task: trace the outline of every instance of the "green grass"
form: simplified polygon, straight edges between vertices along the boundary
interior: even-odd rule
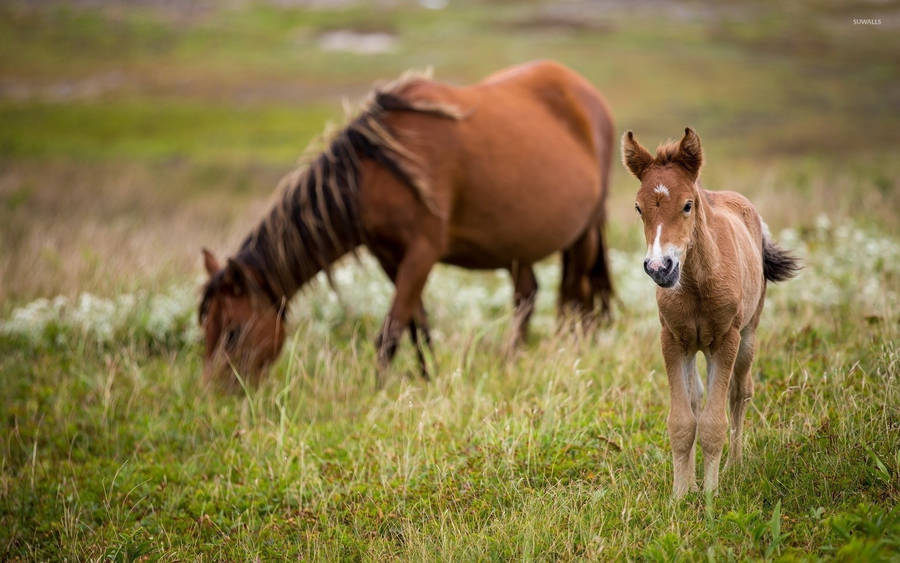
[[[344,307],[321,282],[297,299],[290,345],[272,375],[260,388],[239,397],[200,393],[200,355],[189,292],[177,298],[170,323],[155,331],[146,317],[163,305],[137,300],[121,317],[101,304],[71,306],[42,323],[6,328],[0,342],[0,382],[8,396],[1,488],[4,549],[34,558],[152,557],[238,559],[253,557],[452,559],[495,558],[755,558],[816,556],[875,560],[896,558],[900,544],[900,458],[897,307],[898,241],[859,229],[822,225],[804,235],[784,231],[781,238],[804,255],[808,266],[800,279],[770,288],[755,367],[756,393],[749,416],[745,466],[725,476],[718,497],[692,495],[680,503],[670,500],[671,467],[665,431],[667,393],[650,285],[639,270],[640,252],[613,255],[622,301],[614,324],[584,337],[555,334],[552,292],[541,293],[532,342],[507,362],[502,353],[511,290],[503,277],[440,268],[432,278],[425,298],[435,326],[437,379],[429,385],[416,380],[413,351],[405,344],[387,389],[375,392],[373,340],[390,287],[371,262],[344,264],[336,276]],[[551,288],[559,278],[555,263],[540,267],[541,285]]]
[[[896,309],[877,316],[862,316],[863,304],[825,306],[800,295],[790,283],[773,289],[761,332],[756,395],[748,422],[746,463],[737,473],[725,475],[719,497],[691,496],[679,503],[669,499],[670,464],[665,429],[667,394],[652,311],[635,303],[610,327],[582,340],[553,335],[552,298],[545,296],[538,314],[538,335],[509,363],[499,353],[508,316],[492,310],[494,288],[474,306],[464,297],[437,299],[454,286],[469,287],[478,277],[442,269],[432,282],[428,301],[436,317],[438,378],[430,385],[402,378],[415,370],[408,344],[387,390],[375,393],[372,341],[379,319],[358,308],[368,296],[387,297],[383,283],[352,294],[357,283],[343,287],[352,312],[315,313],[310,307],[328,295],[324,286],[303,297],[289,351],[268,382],[245,397],[199,394],[199,349],[190,338],[162,340],[128,329],[104,343],[77,329],[57,328],[32,341],[21,336],[2,339],[2,386],[16,400],[6,406],[10,432],[3,441],[2,545],[21,556],[82,558],[154,556],[231,558],[298,556],[306,558],[625,558],[817,556],[891,558],[900,547],[900,432]],[[823,274],[824,254],[816,254],[806,276]],[[547,266],[541,279],[553,278],[556,268]]]
[[[900,555],[900,333],[900,242],[896,36],[889,27],[851,26],[849,17],[867,17],[872,8],[806,1],[782,10],[735,3],[718,11],[680,3],[694,18],[673,17],[664,7],[579,13],[578,26],[552,19],[542,3],[455,3],[444,11],[409,6],[312,10],[253,3],[184,13],[153,2],[140,7],[9,4],[0,8],[0,415],[0,559],[282,559],[610,559],[689,560],[784,559],[897,560]],[[644,242],[632,210],[635,182],[616,164],[609,207],[613,270],[620,298],[614,323],[585,336],[557,332],[554,297],[559,273],[554,258],[539,266],[541,290],[531,341],[508,360],[503,353],[512,297],[506,273],[478,274],[440,267],[429,281],[425,299],[435,332],[434,382],[417,381],[415,355],[405,340],[386,390],[374,391],[374,340],[392,291],[369,259],[337,268],[338,298],[322,282],[304,291],[292,305],[290,342],[268,381],[239,397],[201,391],[200,346],[195,320],[200,246],[229,252],[266,207],[270,190],[327,121],[340,121],[342,96],[357,99],[377,80],[432,65],[438,78],[465,83],[506,65],[540,57],[559,59],[586,74],[608,97],[620,130],[631,127],[648,147],[692,124],[704,139],[706,187],[742,191],[754,201],[783,244],[801,254],[808,265],[798,280],[770,287],[754,370],[757,391],[748,415],[744,467],[723,477],[719,496],[670,500],[671,464],[665,425],[668,403],[652,286],[639,269]],[[396,51],[374,57],[318,50],[319,32],[344,28],[394,32]]]
[[[324,123],[342,119],[336,108],[314,105],[301,108],[279,106],[249,107],[216,106],[196,102],[166,101],[161,105],[159,99],[134,99],[101,104],[75,103],[62,105],[37,102],[0,103],[0,119],[7,125],[0,134],[0,152],[9,157],[45,157],[63,156],[84,161],[92,159],[146,159],[150,160],[188,158],[201,162],[289,162],[303,152],[310,140],[320,134]]]

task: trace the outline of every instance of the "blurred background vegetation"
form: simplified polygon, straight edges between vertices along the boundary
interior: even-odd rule
[[[819,214],[857,217],[879,228],[897,229],[898,132],[900,128],[899,4],[808,0],[785,4],[638,1],[512,2],[443,1],[354,3],[341,0],[196,2],[83,0],[76,2],[4,2],[0,8],[0,295],[4,312],[14,303],[40,296],[88,290],[107,294],[197,276],[201,244],[228,253],[262,212],[277,180],[327,124],[343,121],[342,100],[357,101],[374,85],[410,69],[432,68],[437,79],[469,84],[501,67],[537,58],[554,58],[580,71],[608,97],[619,131],[632,128],[647,146],[678,135],[687,124],[701,132],[707,157],[704,179],[707,188],[742,190],[755,199],[773,228],[811,225]],[[631,250],[642,243],[630,208],[635,185],[616,162],[610,203],[612,246]],[[853,17],[881,16],[882,25],[853,25]]]

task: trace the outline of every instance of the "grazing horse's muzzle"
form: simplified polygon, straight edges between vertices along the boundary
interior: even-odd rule
[[[644,270],[653,280],[659,286],[665,288],[669,288],[675,285],[679,278],[679,263],[670,257],[666,256],[660,260],[652,259],[645,259],[644,264]]]

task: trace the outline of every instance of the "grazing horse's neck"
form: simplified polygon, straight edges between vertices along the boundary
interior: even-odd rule
[[[682,276],[682,285],[689,287],[694,286],[700,286],[706,284],[710,273],[715,271],[719,260],[719,251],[711,230],[711,216],[713,212],[710,206],[710,202],[704,190],[698,184],[695,205],[695,221],[691,241],[687,249]]]
[[[365,242],[360,219],[359,190],[362,182],[361,161],[371,159],[391,172],[425,204],[430,206],[430,197],[420,164],[394,136],[384,118],[389,111],[415,112],[446,119],[460,119],[463,113],[457,108],[449,105],[405,99],[399,92],[415,78],[409,77],[374,93],[359,115],[331,140],[329,145],[308,167],[296,170],[282,180],[281,196],[269,213],[243,243],[236,260],[250,269],[260,286],[279,308],[320,271],[328,272],[330,265]]]
[[[358,162],[355,155],[336,155],[333,145],[330,152],[321,154],[308,168],[295,171],[282,180],[281,195],[266,216],[244,241],[235,259],[250,270],[259,285],[277,307],[281,307],[301,288],[321,271],[328,271],[329,267],[347,253],[356,249],[363,241],[359,218],[358,188],[359,184]]]

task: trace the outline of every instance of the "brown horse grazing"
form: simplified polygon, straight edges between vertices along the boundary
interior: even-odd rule
[[[782,281],[795,276],[800,264],[772,241],[766,227],[752,204],[742,195],[729,191],[711,192],[699,187],[698,177],[702,161],[700,138],[689,127],[680,142],[661,145],[654,157],[635,140],[630,130],[623,138],[623,159],[627,168],[642,182],[634,205],[643,222],[648,251],[644,264],[645,272],[656,282],[662,347],[670,389],[668,428],[674,463],[674,495],[678,498],[695,488],[695,442],[698,437],[704,456],[704,490],[713,492],[718,486],[719,464],[727,431],[726,400],[730,402],[731,430],[728,466],[735,466],[741,462],[743,419],[754,390],[750,369],[754,353],[754,337],[763,307],[767,281]],[[707,359],[707,402],[701,409],[703,386],[696,369],[695,356],[701,350]]]
[[[553,62],[535,62],[504,70],[473,86],[457,87],[409,76],[374,92],[362,110],[309,165],[286,176],[277,202],[223,268],[210,252],[203,250],[209,276],[198,313],[206,340],[205,380],[233,380],[233,371],[257,380],[280,352],[285,336],[283,323],[287,301],[308,281],[344,255],[365,244],[395,285],[395,296],[377,340],[379,369],[388,366],[404,330],[408,329],[418,352],[423,377],[428,377],[419,333],[431,345],[421,295],[430,271],[437,261],[473,269],[507,268],[512,274],[518,336],[524,338],[538,288],[532,265],[557,250],[563,250],[563,273],[559,296],[561,310],[572,310],[583,317],[593,316],[598,295],[605,314],[612,292],[604,242],[605,204],[614,140],[610,113],[601,95],[582,77]]]

